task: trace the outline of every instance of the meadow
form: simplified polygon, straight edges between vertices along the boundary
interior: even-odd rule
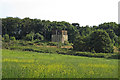
[[[118,61],[117,59],[113,59],[97,58],[90,57],[76,56],[69,55],[55,54],[35,52],[29,51],[13,50],[3,49],[2,52],[2,77],[5,78],[118,78]]]

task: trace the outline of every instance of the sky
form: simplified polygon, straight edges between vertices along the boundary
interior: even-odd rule
[[[43,20],[58,21],[65,21],[71,23],[78,23],[81,25],[79,26],[84,26],[88,25],[91,26],[96,25],[96,26],[105,22],[114,22],[118,23],[118,4],[119,0],[0,0],[0,18],[13,17],[18,17],[22,19],[23,18],[28,17],[33,19],[35,18]]]

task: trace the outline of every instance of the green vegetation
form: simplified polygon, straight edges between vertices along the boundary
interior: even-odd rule
[[[16,41],[16,38],[14,37],[10,37],[10,40],[15,41]]]
[[[112,53],[113,51],[113,45],[111,40],[107,32],[102,30],[96,30],[98,31],[94,31],[94,32],[90,34],[90,39],[88,44],[90,45],[91,49],[89,50],[93,49],[96,51],[94,52],[98,52],[101,53],[99,52],[106,53]]]
[[[2,62],[2,77],[5,78],[118,78],[118,60],[110,59],[92,58],[76,56],[63,55],[43,53],[32,52],[24,51],[9,50],[3,49],[2,52],[3,52]]]
[[[91,52],[86,52],[76,51],[71,48],[63,48],[66,46],[71,47],[73,47],[69,45],[71,44],[67,45],[65,45],[61,43],[61,44],[59,42],[59,47],[58,48],[58,43],[56,42],[50,42],[36,41],[26,41],[19,40],[15,41],[11,41],[7,43],[8,42],[3,42],[2,46],[3,44],[3,47],[1,48],[6,49],[13,50],[24,51],[28,51],[42,53],[47,53],[54,54],[52,53],[57,54],[69,55],[80,56],[93,57],[104,58],[108,58],[119,59],[119,54],[117,49],[116,47],[116,51],[113,53],[97,53],[93,51]],[[61,48],[60,46],[61,45]]]
[[[81,26],[77,23],[73,23],[71,24],[67,22],[63,21],[61,22],[53,21],[53,22],[46,20],[48,21],[38,19],[34,19],[26,18],[22,19],[18,18],[8,17],[6,18],[2,18],[2,46],[3,52],[2,54],[3,58],[2,62],[3,78],[118,78],[118,60],[116,60],[120,58],[119,51],[120,53],[120,24],[118,24],[114,22],[110,22],[101,24],[98,26]],[[68,32],[68,40],[63,43],[59,42],[51,42],[51,38],[52,30],[56,30],[54,29],[61,30],[67,30]]]
[[[103,52],[108,53],[112,53],[113,51],[113,46],[114,46],[118,47],[120,42],[120,25],[114,22],[103,23],[97,26],[91,26],[87,25],[85,26],[81,26],[77,23],[73,23],[71,24],[67,22],[64,21],[60,22],[54,21],[52,22],[48,20],[33,19],[27,18],[22,19],[15,17],[17,18],[10,17],[6,17],[8,18],[2,18],[2,35],[4,38],[3,40],[7,42],[9,42],[9,37],[15,37],[16,40],[21,40],[32,41],[36,40],[47,41],[51,41],[51,38],[52,30],[58,29],[59,30],[67,30],[68,32],[68,40],[69,41],[64,43],[66,44],[73,43],[74,50],[77,50],[87,52],[95,52],[99,53]],[[98,34],[95,38],[95,36],[93,37],[92,37],[95,32],[98,33],[101,31],[101,34]],[[76,45],[76,42],[80,44],[81,45]],[[55,45],[51,43],[50,43],[50,45]],[[107,39],[109,43],[105,43],[107,42]],[[98,46],[101,46],[99,49]],[[62,44],[58,45],[61,46]],[[108,34],[107,35],[107,36],[104,35]],[[100,35],[99,36],[99,38],[97,36]],[[102,39],[99,39],[100,37]],[[77,37],[79,36],[80,38]],[[94,38],[94,40],[92,39]],[[97,37],[97,40],[96,38]]]
[[[94,52],[98,53],[102,52],[103,53],[112,53],[113,51],[113,45],[111,40],[107,32],[103,30],[98,30],[94,31],[89,35],[86,37],[81,37],[81,36],[76,38],[76,39],[73,44],[73,49],[79,51],[86,51],[92,52],[96,53]]]
[[[10,35],[6,34],[2,37],[5,39],[2,39],[6,42],[9,42],[9,36]]]

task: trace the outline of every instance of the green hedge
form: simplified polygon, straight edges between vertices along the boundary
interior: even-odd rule
[[[113,56],[115,60],[116,59],[119,57],[117,56],[118,54],[104,53],[97,53],[85,52],[71,51],[61,51],[57,53],[60,54],[68,55],[81,56],[91,57],[104,58],[113,58]]]

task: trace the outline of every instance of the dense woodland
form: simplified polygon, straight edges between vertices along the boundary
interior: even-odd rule
[[[13,18],[14,17],[9,17],[5,18],[2,18],[2,35],[5,41],[6,40],[7,42],[7,36],[9,36],[9,38],[19,40],[27,40],[32,41],[36,39],[47,41],[51,41],[51,38],[52,30],[56,29],[61,30],[67,30],[68,32],[68,39],[69,43],[73,43],[73,49],[75,50],[82,51],[95,52],[99,52],[112,53],[113,51],[113,46],[114,46],[118,47],[120,43],[120,24],[118,24],[114,22],[103,23],[97,26],[90,26],[88,25],[84,26],[80,26],[80,24],[76,23],[74,23],[70,24],[69,22],[61,21],[61,22],[45,20],[35,19],[31,19],[27,17],[28,18],[21,19],[17,17]]]

